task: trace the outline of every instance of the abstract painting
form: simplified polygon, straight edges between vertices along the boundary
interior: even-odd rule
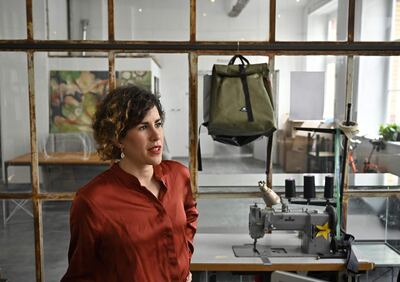
[[[50,71],[49,94],[50,113],[49,117],[50,127],[50,133],[81,132],[91,132],[93,118],[95,114],[97,104],[103,99],[108,92],[108,71],[60,71],[54,70]],[[127,85],[131,84],[139,86],[151,91],[151,71],[116,71],[117,85]]]

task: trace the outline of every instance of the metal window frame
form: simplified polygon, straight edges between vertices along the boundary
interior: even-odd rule
[[[196,41],[196,0],[190,0],[190,41],[132,41],[115,40],[114,11],[114,0],[108,0],[108,40],[35,40],[33,34],[33,25],[32,0],[26,0],[27,39],[21,40],[0,40],[0,52],[9,51],[26,52],[28,65],[28,85],[30,124],[30,132],[32,189],[32,193],[0,193],[0,199],[26,199],[31,200],[33,204],[35,247],[36,282],[44,281],[42,201],[72,200],[76,193],[41,193],[39,185],[38,150],[37,143],[34,79],[34,53],[46,51],[108,51],[109,77],[110,90],[115,87],[115,58],[117,53],[183,53],[188,55],[189,71],[189,166],[192,183],[192,190],[195,196],[199,196],[197,189],[198,185],[197,176],[197,151],[198,137],[197,126],[198,122],[197,117],[198,98],[197,87],[198,55],[231,55],[237,52],[238,47],[237,42],[227,41]],[[351,101],[353,96],[351,84],[354,56],[400,56],[400,42],[354,42],[354,32],[355,0],[348,0],[348,14],[347,41],[284,42],[275,40],[276,20],[276,0],[270,0],[268,41],[252,41],[240,42],[240,53],[247,55],[261,55],[269,57],[270,65],[274,71],[275,55],[323,55],[344,56],[348,57],[346,88],[346,101]],[[344,170],[344,206],[347,207],[349,197],[362,195],[369,196],[388,196],[394,193],[398,195],[399,191],[389,191],[385,195],[384,191],[348,191],[348,185],[347,170]],[[246,197],[246,195],[229,195],[224,193],[223,197]],[[267,178],[268,182],[272,182],[271,173]],[[207,198],[214,195],[204,195]],[[218,197],[218,192],[214,196]]]

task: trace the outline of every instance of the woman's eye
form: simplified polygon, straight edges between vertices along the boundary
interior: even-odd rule
[[[163,127],[163,123],[161,122],[157,123],[156,124],[156,128],[160,128]]]
[[[141,126],[140,125],[139,130],[144,130],[148,127],[145,125]]]

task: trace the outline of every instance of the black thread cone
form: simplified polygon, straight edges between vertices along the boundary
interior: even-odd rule
[[[310,176],[306,175],[304,177],[304,189],[303,194],[305,199],[310,199],[315,198],[315,180],[314,176]]]

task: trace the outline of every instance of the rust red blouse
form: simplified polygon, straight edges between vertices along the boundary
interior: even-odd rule
[[[114,164],[111,168],[98,176],[78,191],[71,208],[70,223],[71,238],[68,256],[69,264],[67,271],[61,281],[119,281],[159,282],[164,281],[185,281],[189,271],[190,259],[193,252],[193,239],[196,229],[198,213],[191,191],[189,173],[186,167],[174,161],[164,161],[159,165],[154,167],[154,176],[162,183],[158,199],[145,188],[141,186],[137,178],[123,171],[118,164]]]

